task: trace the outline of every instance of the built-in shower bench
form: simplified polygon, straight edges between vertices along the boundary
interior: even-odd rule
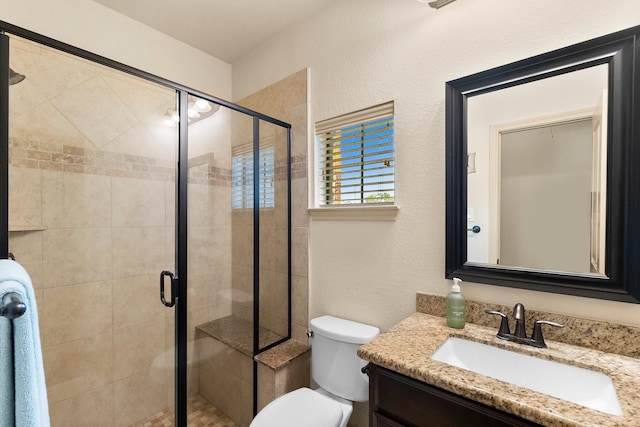
[[[254,332],[252,323],[238,317],[232,316],[229,316],[211,321],[196,327],[196,329],[218,340],[250,357],[253,357],[253,334]],[[279,341],[284,337],[265,328],[259,327],[260,347],[263,347],[273,342]]]
[[[257,355],[253,356],[253,324],[243,319],[231,315],[196,326],[196,357],[197,357],[199,393],[236,422],[240,426],[249,426],[253,413],[253,360],[257,362],[257,378],[258,410],[275,398],[289,391],[302,387],[308,387],[310,380],[310,346],[293,340],[289,340]],[[264,346],[284,338],[267,329],[259,328],[260,345]]]

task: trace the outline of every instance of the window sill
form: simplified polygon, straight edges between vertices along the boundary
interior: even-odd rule
[[[377,205],[373,206],[338,206],[315,208],[309,208],[308,211],[311,217],[315,220],[356,221],[393,221],[397,216],[399,209],[399,205]]]

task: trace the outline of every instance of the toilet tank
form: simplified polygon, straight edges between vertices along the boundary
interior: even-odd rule
[[[379,333],[379,329],[369,325],[330,316],[323,316],[311,320],[311,330],[313,334],[311,340],[312,376],[315,382],[322,388],[331,393],[347,400],[363,402],[368,400],[368,376],[360,371],[367,363],[356,355],[359,347],[375,338]]]

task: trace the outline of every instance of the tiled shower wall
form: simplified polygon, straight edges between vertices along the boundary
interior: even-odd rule
[[[176,104],[174,92],[29,42],[11,38],[11,66],[27,76],[27,80],[10,88],[10,249],[30,273],[36,290],[52,426],[121,426],[140,420],[173,404],[173,310],[160,305],[157,281],[161,270],[174,270],[175,198],[174,167],[175,129],[163,125],[165,111]],[[230,313],[230,187],[229,152],[221,152],[220,147],[229,146],[228,132],[209,132],[205,122],[195,123],[190,189],[190,292],[190,349],[194,348],[193,326]],[[228,128],[229,112],[219,111],[208,120]],[[191,393],[197,392],[196,362],[190,364]]]
[[[105,426],[128,424],[174,403],[170,386],[173,343],[171,337],[172,311],[164,308],[158,301],[158,271],[172,268],[173,224],[164,216],[173,184],[169,182],[11,167],[10,180],[24,188],[17,190],[11,184],[11,218],[11,228],[27,229],[20,216],[23,197],[31,198],[35,209],[40,198],[41,231],[15,231],[10,234],[10,249],[30,273],[37,291],[46,379],[53,425],[91,425],[98,417]],[[153,205],[163,208],[158,211],[144,209]],[[13,139],[12,145],[21,143]]]
[[[32,276],[38,302],[45,369],[53,426],[125,426],[173,404],[173,310],[164,308],[158,300],[158,275],[163,269],[174,270],[175,222],[175,129],[163,125],[166,110],[176,104],[174,92],[33,43],[11,38],[11,66],[28,77],[10,90],[10,249]],[[195,326],[232,313],[232,299],[236,309],[244,304],[243,288],[232,289],[232,276],[243,272],[232,268],[232,258],[243,253],[236,245],[247,245],[242,233],[232,232],[230,185],[231,141],[246,142],[241,134],[251,127],[251,120],[237,119],[249,125],[232,131],[233,113],[222,108],[208,119],[190,126],[189,243],[189,394],[198,393]],[[292,222],[293,230],[293,338],[306,343],[307,311],[306,116],[306,69],[241,102],[250,108],[293,124]],[[285,213],[276,210],[262,213],[261,252],[268,257],[262,263],[261,277],[268,278],[263,287],[261,321],[262,325],[283,331],[285,295],[270,284],[281,283],[286,270]],[[262,133],[264,143],[280,144],[276,161],[276,196],[282,200],[286,193],[286,157],[281,145],[287,141],[282,130],[267,127]]]
[[[291,195],[292,257],[292,338],[303,343],[307,343],[306,330],[308,326],[308,259],[307,166],[308,119],[307,110],[307,70],[304,69],[237,102],[238,104],[288,123],[292,125],[291,159],[292,165]],[[286,303],[286,288],[280,285],[286,271],[286,205],[277,203],[276,208],[270,212],[261,212],[261,232],[260,253],[266,256],[261,261],[261,277],[274,278],[262,284],[260,321],[262,326],[277,332],[282,331],[286,323],[283,317],[287,313],[283,308]],[[282,129],[271,126],[261,128],[261,146],[268,144],[270,139],[274,141],[276,152],[275,166],[276,174],[276,202],[286,197],[287,186],[286,175],[286,135]],[[234,251],[243,241],[233,238]],[[242,308],[238,304],[234,304],[234,313]],[[234,231],[237,222],[239,217],[233,216]],[[233,285],[235,290],[237,284],[234,277]]]

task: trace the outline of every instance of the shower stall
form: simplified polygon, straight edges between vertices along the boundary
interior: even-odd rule
[[[5,23],[0,23],[0,131],[0,257],[13,256],[30,273],[36,293],[52,426],[89,426],[170,425],[185,426],[190,412],[200,417],[201,425],[247,425],[258,408],[258,366],[254,356],[291,339],[291,126],[281,121]],[[234,353],[247,357],[239,362]]]

